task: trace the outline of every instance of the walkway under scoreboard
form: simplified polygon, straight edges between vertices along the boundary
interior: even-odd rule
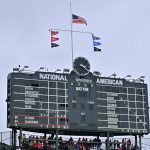
[[[90,65],[86,58],[79,57],[74,60],[74,69],[69,73],[39,72],[32,73],[18,72],[13,72],[8,75],[7,86],[7,126],[10,128],[21,128],[30,131],[54,131],[58,129],[63,132],[72,132],[100,133],[109,132],[117,134],[149,134],[149,119],[147,85],[144,83],[139,83],[119,78],[113,78],[97,76],[90,72]]]

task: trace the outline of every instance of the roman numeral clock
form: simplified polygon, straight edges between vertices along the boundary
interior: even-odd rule
[[[76,73],[81,76],[83,76],[87,75],[90,71],[90,64],[88,60],[86,58],[82,57],[78,57],[74,60],[73,64],[73,68]]]

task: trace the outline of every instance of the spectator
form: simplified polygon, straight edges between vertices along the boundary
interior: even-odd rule
[[[43,147],[41,142],[39,140],[37,146],[38,150],[42,150],[42,146]]]
[[[73,143],[73,139],[74,138],[70,137],[69,142],[72,143]]]
[[[131,144],[131,140],[129,138],[127,141],[127,150],[130,150]]]
[[[115,150],[119,149],[117,147],[117,140],[114,140],[114,150]]]
[[[107,150],[109,145],[108,144],[108,139],[105,140],[105,146]]]
[[[109,148],[112,149],[113,145],[111,140],[110,138],[109,144]]]
[[[122,150],[126,150],[126,139],[123,138],[122,143]]]
[[[117,139],[116,144],[117,142],[117,149],[120,148],[122,147],[120,147],[120,143]]]

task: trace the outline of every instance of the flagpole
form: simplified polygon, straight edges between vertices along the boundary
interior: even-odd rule
[[[71,1],[70,3],[70,12],[71,26],[71,44],[72,58],[72,70],[73,68],[73,53],[74,55],[73,50],[73,37],[72,24],[72,12]]]

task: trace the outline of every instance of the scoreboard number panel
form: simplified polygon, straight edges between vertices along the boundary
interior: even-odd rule
[[[104,132],[109,132],[117,134],[126,134],[128,133],[133,134],[138,133],[145,134],[149,134],[149,122],[148,99],[147,84],[143,83],[138,83],[119,78],[110,78],[97,76],[90,72],[90,64],[86,58],[79,57],[74,60],[74,69],[69,74],[50,72],[36,72],[32,74],[27,73],[13,72],[8,75],[7,84],[7,126],[10,128],[21,128],[27,130],[52,130],[59,129],[62,131],[74,131],[95,133]]]

